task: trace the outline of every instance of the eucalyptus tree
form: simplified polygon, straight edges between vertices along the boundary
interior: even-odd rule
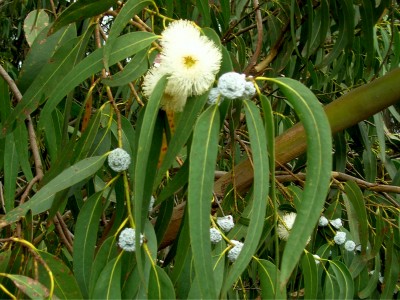
[[[215,298],[396,298],[399,286],[399,137],[400,63],[399,4],[392,0],[354,1],[347,0],[213,1],[132,0],[24,1],[0,0],[0,182],[1,216],[0,289],[2,298]]]

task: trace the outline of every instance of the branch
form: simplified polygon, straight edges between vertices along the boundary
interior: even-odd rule
[[[26,127],[27,125],[29,139],[35,166],[35,171],[36,175],[27,186],[25,191],[20,200],[20,205],[24,202],[28,195],[34,184],[40,181],[43,177],[43,168],[41,160],[39,148],[37,143],[36,136],[33,124],[30,115],[26,115]],[[14,81],[8,74],[4,68],[0,64],[0,74],[9,86],[11,91],[19,103],[22,99],[22,95]]]
[[[397,68],[380,78],[353,90],[327,105],[325,111],[331,126],[332,133],[336,133],[352,126],[363,120],[400,101],[400,68]],[[306,133],[301,123],[298,123],[292,127],[281,135],[276,138],[276,161],[284,164],[296,158],[305,152],[307,147],[306,142]],[[235,189],[239,192],[245,192],[251,185],[253,181],[253,171],[249,160],[247,159],[239,164],[231,171],[217,180],[214,186],[214,190],[218,197],[222,197],[225,193],[228,186],[235,181]]]
[[[255,51],[250,59],[249,63],[243,72],[247,75],[252,72],[255,65],[261,53],[262,46],[263,42],[263,21],[260,8],[259,5],[258,0],[253,0],[253,4],[255,11],[255,15],[257,27],[257,42]]]

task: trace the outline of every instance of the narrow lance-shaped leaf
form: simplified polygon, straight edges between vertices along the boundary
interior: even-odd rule
[[[33,299],[44,299],[49,297],[49,292],[48,288],[44,286],[38,281],[32,278],[23,275],[11,274],[1,274],[4,276],[8,278],[13,281],[13,282],[18,288],[21,291],[30,298]],[[55,295],[52,296],[57,299]]]
[[[268,184],[269,170],[266,135],[262,119],[261,120],[260,112],[254,103],[250,101],[244,101],[243,103],[245,110],[247,123],[250,139],[254,169],[254,180],[253,191],[252,210],[249,216],[250,222],[245,239],[243,248],[239,256],[232,266],[225,280],[222,292],[223,296],[247,267],[258,246],[259,241],[263,230],[269,186]]]
[[[120,255],[107,263],[97,280],[95,287],[93,292],[92,299],[121,299],[121,262]]]
[[[98,72],[103,68],[102,57],[102,49],[97,49],[73,68],[53,90],[49,96],[49,100],[46,104],[41,114],[41,119],[49,115],[56,107],[66,94],[75,88],[80,83],[91,76],[93,74]],[[118,38],[114,49],[110,56],[110,63],[114,64],[121,60],[142,50],[152,43],[157,38],[154,34],[146,32],[133,32],[124,35]]]
[[[115,44],[117,38],[123,29],[132,17],[137,14],[144,8],[152,4],[155,5],[154,1],[146,0],[127,0],[119,12],[112,25],[108,37],[107,42],[103,48],[103,60],[104,66],[107,71],[110,64],[109,59],[110,59],[111,51],[118,47]]]
[[[142,126],[139,135],[138,145],[136,159],[134,167],[135,168],[134,185],[134,215],[136,223],[136,248],[139,249],[139,241],[140,235],[143,231],[144,223],[141,222],[147,217],[142,215],[142,202],[144,201],[146,176],[145,176],[149,162],[149,158],[151,150],[155,125],[161,99],[167,82],[165,75],[157,83],[145,109]],[[137,251],[135,252],[139,268],[139,272],[142,271],[142,251]]]
[[[317,266],[315,260],[315,259],[311,253],[307,252],[303,257],[301,261],[301,265],[303,273],[304,282],[305,290],[305,299],[315,299],[317,298],[318,290],[318,279]]]
[[[167,152],[160,167],[158,177],[155,184],[158,184],[161,180],[164,174],[172,164],[176,156],[185,144],[189,138],[200,111],[204,106],[208,96],[207,93],[203,94],[203,95],[189,99],[186,104],[182,113],[182,117],[176,127],[175,133],[172,137],[170,143],[169,143]]]
[[[360,189],[356,183],[352,181],[348,181],[345,185],[345,190],[346,194],[352,205],[354,211],[351,212],[355,214],[355,219],[349,219],[350,226],[354,228],[355,232],[352,232],[353,236],[356,234],[360,235],[356,237],[356,242],[360,241],[361,245],[362,253],[365,253],[366,251],[368,239],[368,221],[366,209],[363,195]],[[351,216],[350,211],[348,214]]]
[[[104,0],[100,1],[86,0],[80,0],[71,4],[68,8],[64,10],[61,14],[56,20],[50,30],[50,33],[54,33],[61,28],[71,23],[79,21],[83,19],[98,15],[108,10],[114,4],[116,4],[117,0]]]
[[[258,262],[257,268],[260,280],[261,288],[261,292],[263,299],[287,299],[286,294],[286,289],[281,290],[275,288],[277,287],[276,283],[279,279],[279,271],[275,265],[271,262],[266,260],[257,259],[257,264]]]
[[[346,266],[342,262],[334,260],[330,262],[330,266],[333,270],[336,276],[336,279],[338,283],[340,292],[339,293],[339,299],[353,299],[354,297],[354,283],[350,273]]]
[[[20,218],[24,216],[29,209],[31,209],[34,216],[35,215],[41,213],[49,209],[53,202],[54,197],[56,193],[74,185],[91,176],[98,171],[103,164],[107,156],[103,155],[89,158],[83,160],[66,169],[41,189],[28,201],[6,214],[4,218],[0,220],[0,228],[1,228],[19,220]]]
[[[14,207],[14,201],[16,186],[16,181],[18,174],[19,165],[19,161],[18,154],[16,148],[16,144],[14,138],[14,133],[12,133],[6,136],[4,158],[4,204],[7,212],[11,211]]]
[[[190,157],[188,199],[189,229],[196,277],[201,287],[202,297],[206,299],[216,299],[212,269],[210,237],[209,234],[211,201],[213,186],[214,171],[216,162],[218,146],[218,135],[220,123],[220,117],[217,104],[208,108],[199,118],[195,126],[191,148]]]
[[[91,35],[94,26],[90,26],[82,37],[67,41],[64,45],[60,46],[59,48],[42,69],[30,86],[23,95],[22,101],[18,103],[18,104],[3,124],[3,127],[0,136],[6,134],[12,130],[15,122],[21,122],[26,119],[26,115],[32,113],[45,99],[44,95],[50,93],[56,87],[58,83],[63,83],[63,79],[67,73],[71,70],[71,66],[75,65],[77,58],[82,50],[86,45]]]
[[[54,282],[54,291],[57,296],[61,299],[81,299],[82,295],[74,275],[70,269],[65,265],[61,259],[50,254],[44,251],[39,251],[39,253],[42,258],[47,264],[53,274]],[[48,274],[43,266],[39,264],[39,280],[49,287],[50,280]]]
[[[323,206],[328,189],[331,174],[332,160],[331,149],[332,145],[330,128],[328,120],[322,107],[313,93],[299,82],[288,78],[267,79],[278,85],[280,89],[292,106],[303,123],[307,136],[307,178],[302,196],[301,206],[296,207],[297,212],[297,216],[282,256],[281,275],[281,289],[285,286],[293,270],[297,264],[318,219]]]
[[[96,244],[99,222],[102,212],[102,197],[103,191],[99,191],[88,198],[79,213],[75,228],[73,259],[74,273],[84,297],[88,297],[89,291],[89,282]]]

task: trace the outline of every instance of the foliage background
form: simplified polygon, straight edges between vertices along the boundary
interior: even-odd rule
[[[396,105],[400,97],[400,62],[399,6],[395,0],[352,1],[348,0],[218,1],[88,1],[2,1],[0,5],[0,111],[1,229],[0,278],[1,298],[47,297],[70,298],[348,298],[397,298],[399,283],[399,127],[400,117]],[[222,48],[223,58],[220,74],[233,70],[253,77],[260,93],[251,99],[207,106],[207,94],[190,100],[183,113],[175,116],[174,128],[157,105],[166,82],[161,80],[151,100],[141,94],[142,79],[158,51],[157,36],[172,19],[192,19]],[[225,240],[211,247],[209,239],[210,213],[214,216],[232,214],[236,224]],[[348,251],[333,242],[336,228],[316,226],[321,213],[330,219],[342,218],[344,232],[361,247],[361,251]],[[145,233],[146,241],[139,251],[127,254],[116,246],[118,234],[125,225]],[[116,174],[106,164],[107,153],[117,147],[123,147],[131,156],[133,162],[127,172]],[[282,212],[297,211],[296,222],[287,242],[278,239],[276,228]],[[237,261],[231,264],[226,258],[230,239],[243,240],[245,245]],[[164,131],[169,146],[162,164],[157,167]],[[151,195],[157,199],[154,208],[148,211]],[[322,257],[317,265],[313,253]]]

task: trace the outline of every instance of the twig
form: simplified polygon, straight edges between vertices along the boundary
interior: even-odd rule
[[[358,178],[344,173],[334,171],[330,174],[332,178],[338,181],[354,181],[360,188],[370,190],[375,192],[388,193],[395,193],[400,194],[400,187],[398,186],[388,185],[368,182],[364,180]],[[280,174],[275,176],[279,182],[290,182],[302,180],[306,180],[306,173],[299,173],[295,174]],[[398,208],[400,205],[397,204]]]
[[[266,58],[255,66],[254,65],[254,70],[255,70],[257,74],[261,74],[266,70],[269,65],[276,57],[278,53],[278,51],[282,45],[286,33],[289,27],[289,20],[284,26],[281,31],[279,38],[277,40],[270,50],[269,53]]]
[[[66,247],[69,253],[71,254],[73,253],[73,249],[72,245],[65,234],[65,233],[56,215],[53,219],[54,224],[57,231],[61,240]]]
[[[253,5],[255,10],[255,14],[257,29],[257,41],[256,48],[251,58],[250,59],[249,63],[243,72],[247,75],[249,75],[253,70],[261,53],[262,46],[263,40],[263,21],[260,8],[259,5],[258,0],[253,0]]]
[[[41,160],[40,153],[36,138],[35,130],[30,115],[26,115],[26,127],[27,125],[29,139],[35,166],[35,170],[36,174],[35,176],[28,185],[23,195],[21,196],[20,203],[21,204],[23,203],[28,195],[34,184],[40,181],[43,177],[43,168]],[[22,101],[22,95],[14,81],[8,74],[4,68],[0,64],[0,74],[7,83],[18,102]]]

